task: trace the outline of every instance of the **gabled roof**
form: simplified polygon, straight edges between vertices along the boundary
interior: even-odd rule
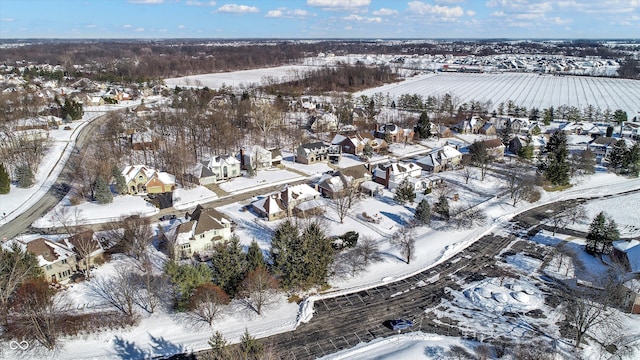
[[[26,250],[32,253],[38,258],[39,266],[45,266],[67,258],[74,257],[75,253],[64,244],[43,238],[38,238],[26,243]]]
[[[229,155],[219,155],[221,156],[216,156],[211,158],[207,166],[210,169],[219,167],[225,165],[239,165],[240,161],[233,156]]]
[[[491,149],[495,148],[504,147],[504,145],[500,139],[491,139],[487,140],[483,140],[482,142],[485,144],[486,148]]]
[[[212,208],[204,208],[199,204],[194,211],[190,215],[191,219],[196,221],[197,223],[194,229],[194,235],[198,235],[211,230],[221,229],[225,228],[225,224],[230,224],[230,220],[226,218],[223,214],[216,210]]]

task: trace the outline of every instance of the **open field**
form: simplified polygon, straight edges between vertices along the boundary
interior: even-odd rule
[[[391,99],[397,99],[403,94],[418,94],[424,97],[441,95],[449,93],[458,98],[459,104],[473,100],[482,101],[491,100],[495,108],[501,102],[507,103],[511,99],[517,106],[536,107],[540,109],[562,105],[572,105],[582,109],[588,105],[592,105],[603,110],[608,108],[612,110],[621,109],[627,112],[630,120],[640,113],[640,81],[634,80],[594,77],[541,75],[530,73],[471,74],[457,73],[432,73],[411,78],[399,83],[390,84],[356,93],[356,97],[362,95],[371,96],[376,93],[388,94]]]

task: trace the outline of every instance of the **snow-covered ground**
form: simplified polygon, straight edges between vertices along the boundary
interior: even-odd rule
[[[530,73],[502,73],[498,74],[486,73],[476,74],[454,73],[431,73],[410,78],[400,82],[369,89],[353,94],[356,99],[359,95],[373,96],[377,92],[396,100],[403,94],[419,94],[425,98],[430,95],[441,96],[448,93],[457,98],[459,104],[473,100],[482,102],[490,100],[495,108],[500,102],[507,103],[510,99],[518,106],[541,109],[563,105],[575,106],[582,109],[588,105],[592,105],[603,110],[607,108],[612,110],[621,109],[627,112],[630,119],[640,114],[640,81],[623,79],[575,76],[563,76],[541,75]]]
[[[72,130],[64,130],[62,129],[49,131],[49,136],[51,140],[51,146],[49,150],[42,160],[34,177],[34,184],[32,187],[25,189],[11,185],[10,193],[0,195],[0,225],[10,221],[37,202],[50,188],[53,184],[62,170],[67,160],[73,151],[76,138],[81,128],[91,121],[108,111],[112,111],[140,104],[139,100],[135,101],[127,101],[117,105],[107,105],[103,106],[86,108],[82,119],[73,122],[64,126],[69,126]]]
[[[265,79],[275,80],[283,82],[296,78],[297,74],[306,72],[316,67],[309,66],[295,65],[293,66],[284,66],[268,68],[240,71],[205,74],[165,79],[165,83],[169,86],[192,87],[207,87],[217,89],[224,86],[229,87],[246,87],[252,85],[258,85]]]

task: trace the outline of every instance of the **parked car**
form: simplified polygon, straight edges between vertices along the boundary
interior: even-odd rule
[[[394,319],[396,320],[391,320],[389,324],[394,331],[398,331],[403,330],[410,328],[414,325],[412,321],[411,320],[401,319]]]
[[[176,215],[172,215],[166,214],[168,215],[164,215],[158,219],[161,221],[170,220],[174,220],[176,219]]]

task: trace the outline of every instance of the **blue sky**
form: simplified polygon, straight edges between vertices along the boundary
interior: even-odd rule
[[[0,0],[0,38],[497,38],[640,38],[640,0],[401,0],[186,0]]]

